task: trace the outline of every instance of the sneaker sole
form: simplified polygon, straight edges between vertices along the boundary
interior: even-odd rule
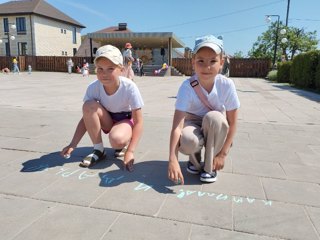
[[[192,170],[188,168],[186,169],[188,173],[195,175],[199,175],[200,173],[200,171],[198,171]]]
[[[200,177],[200,181],[208,183],[212,183],[216,181],[217,179],[217,177],[213,178],[206,178]]]

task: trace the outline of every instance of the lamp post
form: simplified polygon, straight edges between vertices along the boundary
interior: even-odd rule
[[[273,68],[275,68],[276,58],[277,60],[277,54],[278,40],[279,32],[280,16],[278,15],[266,15],[266,21],[269,22],[271,21],[271,17],[277,17],[276,33],[275,40],[274,54],[273,59]],[[281,40],[281,42],[282,44],[286,44],[288,41],[288,39],[284,37]],[[284,28],[280,30],[280,34],[282,35],[285,35],[286,33],[286,28],[285,30]],[[285,55],[285,48],[283,51],[283,55]]]
[[[3,43],[2,39],[6,39],[8,43],[7,55],[10,56],[11,56],[10,41],[11,39],[12,41],[15,40],[15,36],[11,35],[10,37],[10,28],[9,26],[7,34],[7,38],[1,38],[0,40],[0,44]],[[13,23],[8,23],[8,25],[10,25],[12,30],[15,30],[16,29],[16,25]]]
[[[279,24],[280,20],[280,16],[278,15],[267,15],[266,17],[266,21],[269,22],[271,21],[271,17],[277,17],[276,33],[275,40],[274,52],[273,59],[273,63],[272,68],[275,68],[276,57],[277,53],[278,40]]]

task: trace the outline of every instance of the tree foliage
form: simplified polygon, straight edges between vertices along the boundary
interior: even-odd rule
[[[298,54],[301,53],[313,50],[316,50],[318,42],[317,37],[316,39],[317,33],[316,31],[310,32],[306,32],[304,28],[288,27],[284,26],[280,21],[279,27],[277,27],[277,22],[272,22],[267,31],[261,34],[253,45],[252,49],[249,51],[248,56],[256,58],[268,58],[272,59],[274,55],[275,43],[278,33],[276,59],[280,60],[283,55],[286,60],[291,59]],[[281,40],[286,37],[288,41],[286,43],[282,43]],[[281,29],[285,29],[286,33],[282,35],[280,32]]]
[[[244,58],[243,52],[242,51],[238,51],[234,53],[233,56],[235,58]]]

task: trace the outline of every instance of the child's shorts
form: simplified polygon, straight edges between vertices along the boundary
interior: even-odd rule
[[[121,122],[128,123],[131,127],[131,129],[134,125],[134,123],[132,117],[132,112],[123,112],[115,113],[109,112],[110,115],[112,119],[114,124],[119,123],[117,122]],[[102,129],[103,132],[107,134],[109,133],[109,131]]]

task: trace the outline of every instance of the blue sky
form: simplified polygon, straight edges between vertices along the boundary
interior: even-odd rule
[[[253,44],[262,33],[267,30],[269,24],[265,20],[265,15],[280,15],[280,20],[285,23],[286,17],[288,0],[226,0],[222,1],[210,0],[163,0],[159,1],[145,0],[137,0],[133,1],[125,0],[112,1],[94,0],[87,1],[75,0],[46,0],[52,5],[87,27],[80,32],[83,34],[96,31],[111,26],[116,26],[121,22],[126,22],[131,30],[135,32],[172,32],[185,43],[187,47],[193,48],[195,38],[204,35],[210,34],[223,36],[226,51],[230,54],[241,51],[246,56]],[[300,28],[304,27],[306,31],[317,31],[317,38],[320,39],[320,17],[319,13],[320,5],[320,0],[290,0],[289,20],[288,25]],[[274,17],[271,21],[276,21],[278,17]],[[0,4],[8,1],[0,0]]]

